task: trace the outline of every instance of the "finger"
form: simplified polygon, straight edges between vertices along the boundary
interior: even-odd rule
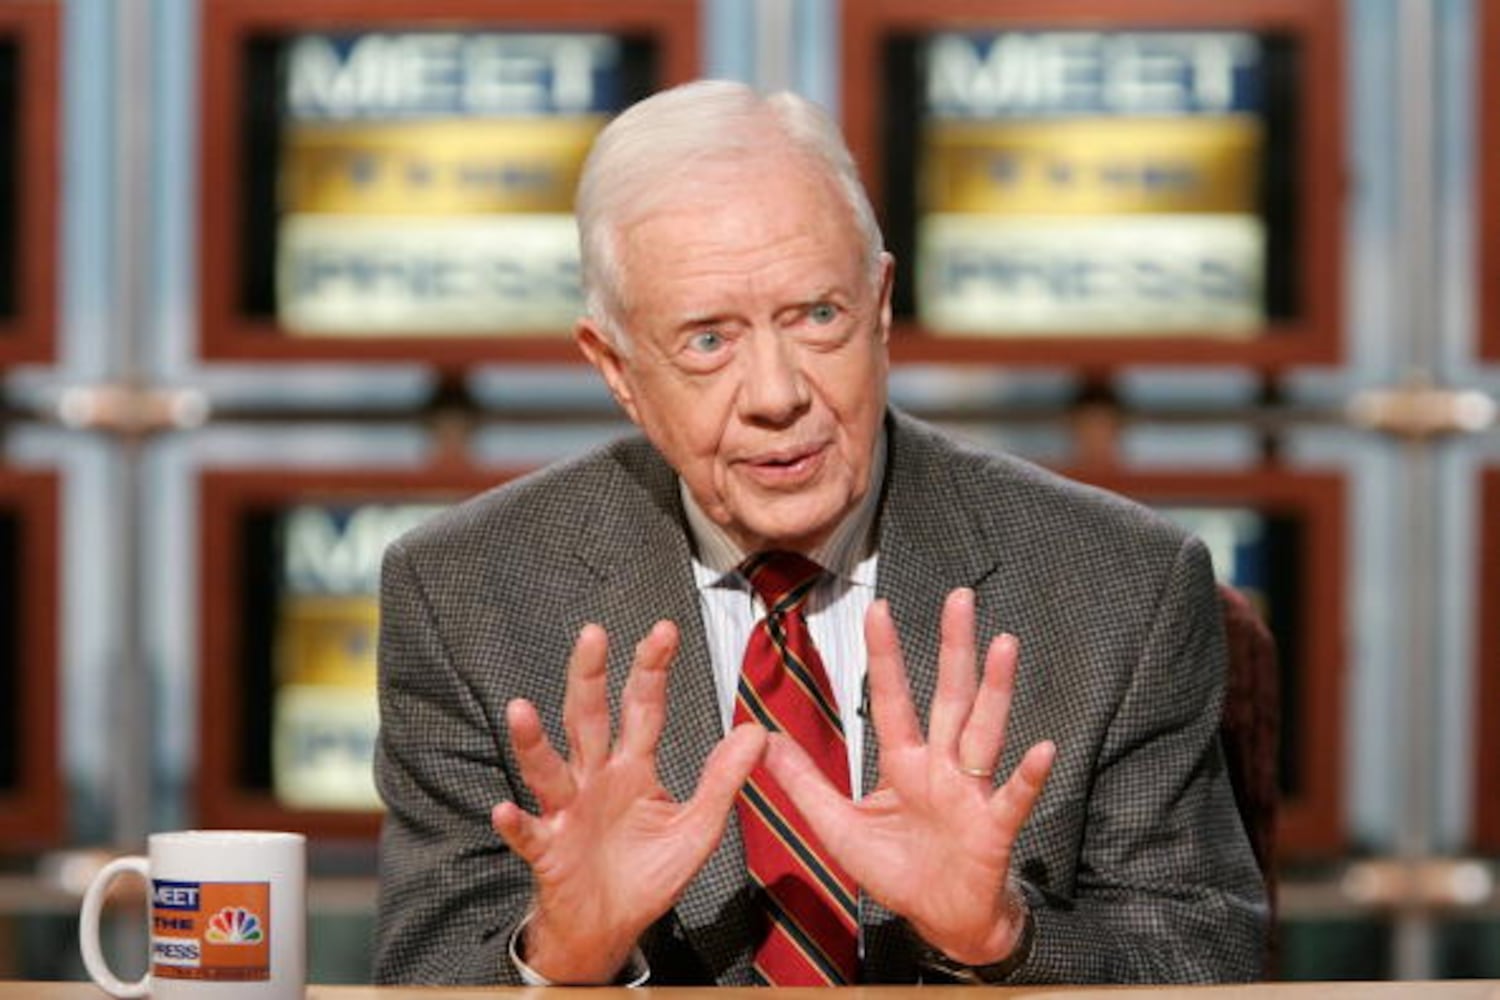
[[[941,620],[938,675],[929,717],[927,745],[945,760],[952,761],[957,753],[959,737],[970,715],[975,696],[974,592],[967,588],[959,588],[949,593],[944,603]],[[966,758],[958,758],[966,765],[972,763]]]
[[[678,649],[678,629],[669,621],[658,621],[637,646],[633,664],[622,695],[619,746],[622,753],[653,758],[666,721],[666,699],[668,668]]]
[[[608,640],[604,628],[589,623],[580,630],[568,662],[564,714],[564,723],[569,743],[571,761],[580,768],[589,770],[602,765],[607,758],[610,742],[610,724],[607,701],[606,672]]]
[[[545,831],[540,822],[513,802],[506,801],[498,804],[492,809],[491,820],[492,828],[511,849],[529,865],[534,865],[545,847]]]
[[[912,705],[898,637],[887,600],[876,600],[869,608],[865,621],[871,720],[875,726],[879,749],[883,760],[888,760],[898,750],[921,746],[922,739],[915,711]]]
[[[1003,634],[992,639],[987,651],[983,676],[967,722],[960,736],[957,760],[962,768],[990,772],[994,771],[1002,751],[1014,687],[1014,680],[1018,655],[1018,643],[1013,635]]]
[[[684,811],[684,819],[690,828],[702,827],[721,832],[739,792],[756,766],[762,761],[766,746],[767,731],[757,724],[747,723],[735,727],[714,749],[707,760],[697,788]]]
[[[771,733],[768,738],[764,762],[767,770],[788,796],[827,850],[855,877],[860,877],[846,859],[851,841],[858,838],[855,834],[856,808],[848,796],[833,785],[800,744],[781,733]]]
[[[1043,741],[1031,747],[1010,777],[995,793],[988,805],[999,826],[1006,831],[1012,842],[1026,822],[1045,784],[1056,756],[1056,746],[1050,741]]]
[[[511,744],[520,765],[522,780],[535,795],[543,812],[551,812],[566,806],[576,794],[576,786],[569,768],[547,739],[536,708],[525,699],[514,699],[506,705],[506,717]]]

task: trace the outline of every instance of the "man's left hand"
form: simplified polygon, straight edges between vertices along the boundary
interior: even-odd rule
[[[865,625],[871,710],[879,745],[880,781],[876,790],[856,803],[837,791],[796,743],[780,734],[772,735],[765,762],[833,856],[873,899],[907,920],[928,944],[964,965],[985,965],[1005,960],[1020,942],[1026,908],[1009,876],[1012,848],[1047,779],[1056,751],[1050,740],[1031,747],[1010,777],[996,789],[993,774],[1000,758],[1012,695],[1018,650],[1014,636],[999,635],[988,644],[981,678],[976,681],[974,592],[961,588],[950,593],[943,608],[938,676],[925,743],[910,697],[899,641],[887,602],[878,600],[868,611]]]

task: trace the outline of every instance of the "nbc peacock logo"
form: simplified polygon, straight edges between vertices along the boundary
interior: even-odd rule
[[[224,945],[251,945],[260,944],[264,938],[261,921],[255,913],[243,907],[223,907],[209,920],[204,939],[210,943]]]

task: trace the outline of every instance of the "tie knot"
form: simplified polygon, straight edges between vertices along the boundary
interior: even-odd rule
[[[768,615],[783,614],[799,606],[823,574],[825,570],[815,562],[794,552],[773,550],[754,554],[745,560],[740,569],[765,604]]]

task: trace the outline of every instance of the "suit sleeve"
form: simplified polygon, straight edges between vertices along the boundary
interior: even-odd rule
[[[529,871],[490,829],[489,816],[494,804],[511,796],[499,745],[503,706],[485,704],[459,674],[444,643],[431,602],[399,542],[388,550],[382,571],[379,663],[381,723],[375,765],[377,785],[388,810],[382,831],[374,974],[376,983],[479,984],[521,982],[507,955],[510,932],[522,917],[532,889]]]
[[[1095,770],[1074,892],[1066,899],[1027,885],[1035,923],[1031,956],[1011,977],[1012,982],[1167,982],[1248,980],[1260,974],[1267,917],[1264,887],[1237,812],[1218,741],[1225,663],[1222,629],[1209,559],[1200,542],[1188,540],[1178,552],[1135,669],[1106,732]]]

